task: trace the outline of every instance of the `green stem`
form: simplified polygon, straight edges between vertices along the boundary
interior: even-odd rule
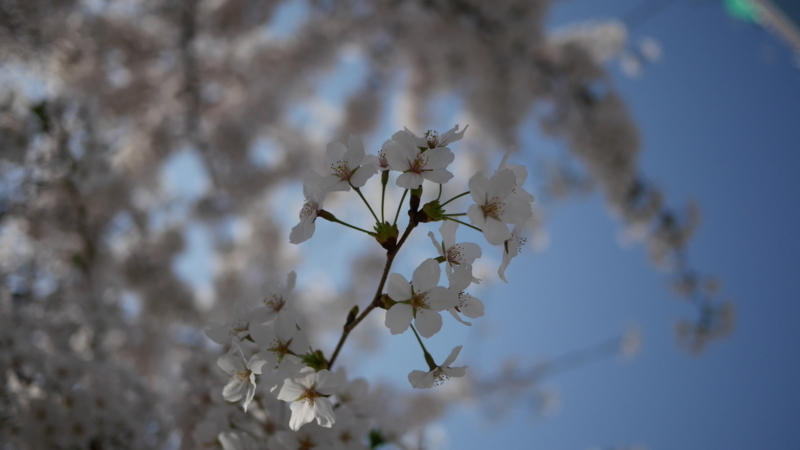
[[[439,201],[441,197],[442,191],[442,184],[439,184],[439,193],[437,197],[437,201]]]
[[[466,213],[456,213],[452,214],[444,214],[444,216],[448,217],[452,217],[465,216],[468,214]]]
[[[384,182],[382,185],[381,206],[381,223],[385,223],[384,213],[385,193],[386,189],[386,185]]]
[[[455,200],[470,193],[470,191],[467,191],[454,197],[449,200],[441,205],[442,207]]]
[[[376,221],[377,222],[379,221],[376,214],[375,213],[366,199],[363,195],[360,190],[360,188],[355,187],[350,184],[350,185],[358,194],[364,202],[372,214]]]
[[[408,192],[407,188],[404,192],[400,202],[397,209],[396,215],[394,221],[393,225],[394,224],[396,225],[399,215],[401,209],[404,201]]]
[[[372,236],[372,234],[368,231],[358,227],[352,225],[342,221],[337,218],[332,218],[334,219],[327,219],[327,220],[338,223],[358,231],[360,231],[369,235]]]
[[[426,356],[430,355],[423,343],[418,333],[413,325],[410,325],[410,327],[413,332],[423,351]]]
[[[461,221],[450,217],[445,217],[445,220],[450,220],[461,224],[474,229],[481,232],[483,231],[481,229],[474,226]]]

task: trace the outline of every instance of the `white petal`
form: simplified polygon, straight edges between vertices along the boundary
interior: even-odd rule
[[[443,248],[442,250],[442,245],[436,240],[434,235],[433,232],[428,232],[428,236],[429,236],[433,244],[440,256],[445,256]],[[449,223],[451,221],[444,221],[445,223]]]
[[[334,393],[341,383],[335,374],[325,369],[323,369],[316,373],[315,390],[320,393],[325,395],[329,395]]]
[[[234,376],[226,385],[223,389],[223,397],[226,401],[235,402],[241,399],[243,394],[242,392],[244,388],[247,383],[247,380],[240,380]]]
[[[472,326],[472,323],[464,320],[459,316],[458,311],[455,310],[455,308],[448,309],[448,311],[451,315],[452,315],[454,319],[463,324],[467,326]]]
[[[430,290],[438,284],[441,274],[441,270],[437,261],[430,258],[422,262],[418,268],[414,272],[412,278],[412,284],[415,292],[419,294]]]
[[[462,304],[459,308],[462,313],[466,316],[470,318],[475,319],[484,316],[484,306],[481,300],[468,294],[461,294],[461,300]]]
[[[293,402],[302,396],[306,389],[306,387],[296,381],[298,379],[286,379],[277,397],[280,400],[288,402]]]
[[[470,267],[461,265],[455,268],[452,274],[449,275],[449,287],[457,293],[462,291],[468,287],[469,287],[472,282],[472,276],[471,272]]]
[[[487,193],[489,182],[485,175],[481,172],[479,172],[469,179],[468,186],[472,197],[475,202],[480,205],[485,205],[487,201]]]
[[[450,377],[463,377],[465,374],[467,366],[463,366],[459,367],[450,367],[442,368],[442,370],[445,374],[446,375]]]
[[[251,382],[247,383],[247,386],[245,395],[245,399],[243,403],[243,408],[245,412],[246,412],[249,405],[254,397],[256,387],[252,379]],[[254,378],[254,375],[251,374],[251,378]]]
[[[344,158],[347,163],[348,167],[352,169],[362,164],[365,156],[365,152],[363,144],[360,138],[355,135],[350,135],[348,143],[348,151],[345,153]]]
[[[458,305],[458,294],[453,290],[440,286],[436,286],[428,291],[428,303],[431,310],[438,311],[442,311]]]
[[[467,214],[469,218],[471,223],[475,226],[482,229],[487,219],[486,218],[483,211],[479,205],[473,203],[468,209]]]
[[[452,151],[446,148],[435,148],[427,151],[423,154],[427,157],[427,162],[424,168],[432,170],[437,169],[444,169],[451,163],[452,163],[455,157]]]
[[[396,171],[404,172],[409,169],[411,165],[405,149],[401,145],[394,141],[386,144],[386,158],[390,168]]]
[[[440,227],[439,231],[442,236],[445,248],[450,248],[455,244],[456,240],[456,232],[459,224],[453,221],[445,220]]]
[[[386,313],[385,321],[385,325],[389,328],[391,333],[395,335],[405,332],[409,326],[413,317],[413,309],[410,305],[399,303],[397,303],[390,308]]]
[[[219,358],[217,362],[219,367],[223,369],[229,375],[236,371],[242,371],[247,370],[242,358],[237,354],[229,352]]]
[[[458,346],[454,348],[441,366],[443,368],[448,367],[455,361],[463,346]]]
[[[428,389],[433,387],[434,381],[432,372],[427,372],[415,370],[408,374],[408,379],[413,388],[420,389]]]
[[[424,180],[423,176],[415,173],[407,172],[409,173],[404,173],[399,176],[396,181],[397,186],[407,189],[416,189],[420,187]]]
[[[493,245],[502,245],[507,240],[511,238],[511,234],[506,224],[498,220],[489,217],[482,226],[483,233],[488,242]]]
[[[387,289],[387,293],[391,299],[397,302],[408,300],[412,298],[410,283],[401,274],[393,273],[390,275]]]
[[[351,176],[350,183],[355,187],[360,188],[364,186],[369,178],[376,174],[378,170],[375,166],[371,165],[365,165],[358,168],[355,173]]]
[[[422,178],[426,179],[434,183],[443,184],[452,179],[454,175],[450,172],[444,169],[435,169],[430,171],[425,171],[421,173]]]
[[[514,188],[516,182],[516,178],[513,172],[509,169],[505,169],[498,172],[489,179],[487,196],[491,198],[497,197],[502,200],[506,199],[511,193]]]
[[[312,217],[301,220],[299,224],[294,227],[291,231],[290,236],[290,243],[294,244],[298,244],[303,242],[307,240],[313,236],[315,229],[315,222],[316,216]]]
[[[332,142],[327,145],[327,149],[323,161],[325,168],[325,170],[331,173],[335,173],[335,168],[340,162],[344,160],[344,156],[348,149],[343,143],[336,141],[338,142]]]
[[[311,406],[304,402],[293,402],[290,406],[292,413],[289,426],[293,431],[297,431],[304,425],[313,421],[314,419],[314,412]]]
[[[416,312],[415,324],[418,332],[422,337],[429,338],[441,330],[442,324],[442,316],[437,312],[429,309],[419,308]]]
[[[314,403],[314,415],[319,425],[326,428],[330,428],[335,423],[336,417],[333,411],[332,405],[330,400],[326,398],[317,398]]]

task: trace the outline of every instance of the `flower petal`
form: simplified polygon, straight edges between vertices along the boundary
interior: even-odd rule
[[[397,302],[408,300],[412,298],[410,284],[403,275],[396,273],[390,274],[387,290],[387,293],[391,299]]]
[[[431,310],[422,308],[418,308],[416,311],[415,325],[417,330],[422,337],[429,338],[440,331],[442,326],[443,321],[441,316],[438,312]]]
[[[412,284],[415,292],[419,294],[430,290],[434,287],[437,286],[441,275],[441,270],[437,261],[430,258],[422,262],[418,268],[414,272],[412,278]]]
[[[428,389],[433,387],[434,381],[432,372],[426,372],[418,370],[415,370],[408,374],[408,379],[413,388],[420,389]]]
[[[409,305],[401,303],[397,303],[390,308],[386,313],[385,324],[390,330],[391,334],[396,335],[405,332],[411,323],[413,316],[413,308]]]

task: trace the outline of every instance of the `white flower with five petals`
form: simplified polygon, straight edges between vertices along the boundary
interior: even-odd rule
[[[386,313],[385,323],[392,334],[399,334],[405,332],[413,319],[420,335],[427,338],[431,337],[441,329],[442,319],[439,313],[457,304],[457,293],[438,285],[441,272],[439,265],[434,259],[427,259],[415,270],[410,284],[401,274],[394,273],[389,276],[388,294],[391,299],[396,302]]]

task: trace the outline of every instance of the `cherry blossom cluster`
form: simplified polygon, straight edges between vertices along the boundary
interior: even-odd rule
[[[470,285],[482,282],[473,273],[473,263],[484,254],[478,243],[459,242],[456,236],[460,224],[481,233],[489,244],[502,247],[502,263],[498,270],[498,276],[506,282],[505,271],[526,240],[521,235],[526,221],[532,217],[533,196],[523,188],[528,173],[524,166],[508,164],[508,153],[493,174],[478,172],[468,179],[468,191],[442,201],[442,186],[455,177],[448,169],[456,156],[448,146],[462,138],[465,131],[457,126],[443,134],[431,130],[420,137],[407,129],[395,133],[375,155],[367,155],[359,138],[351,136],[347,144],[332,141],[328,146],[324,158],[326,173],[307,172],[303,186],[305,201],[299,214],[299,223],[291,230],[289,242],[299,244],[313,237],[318,217],[368,235],[387,251],[386,264],[374,298],[360,313],[357,306],[351,311],[338,344],[329,358],[313,345],[300,325],[290,297],[296,283],[296,273],[290,272],[284,285],[274,284],[258,307],[248,308],[244,302],[236,303],[231,322],[209,326],[206,335],[219,344],[230,345],[230,350],[217,363],[230,378],[221,395],[229,402],[241,402],[245,413],[259,392],[290,405],[291,415],[286,433],[302,431],[307,435],[272,435],[277,447],[298,448],[283,441],[295,439],[332,439],[348,427],[355,427],[344,434],[355,442],[365,442],[373,415],[366,415],[362,402],[368,403],[368,386],[364,380],[348,381],[344,371],[330,372],[350,332],[375,308],[385,309],[385,325],[393,336],[411,329],[421,347],[427,370],[412,370],[407,378],[413,388],[428,389],[451,378],[465,376],[466,366],[453,366],[462,348],[458,346],[439,364],[427,350],[423,341],[437,334],[443,327],[442,312],[447,311],[459,323],[471,325],[466,319],[477,319],[485,314],[482,301],[468,293]],[[410,235],[419,224],[442,222],[438,228],[440,239],[431,231],[427,233],[435,250],[411,273],[411,278],[390,270],[395,257]],[[323,208],[325,199],[330,193],[356,191],[375,220],[372,232],[346,222]],[[392,172],[398,172],[394,182],[402,192],[393,223],[387,220],[384,201]],[[362,191],[375,174],[380,174],[381,202],[378,215]],[[246,448],[251,435],[222,431],[217,438],[227,448]],[[469,195],[473,202],[466,211],[451,212],[451,202]],[[399,213],[407,197],[408,201],[408,222],[402,234],[398,227]],[[422,204],[423,188],[427,183],[436,186],[439,195]],[[440,285],[443,265],[447,286]],[[314,421],[315,427],[302,428]]]

